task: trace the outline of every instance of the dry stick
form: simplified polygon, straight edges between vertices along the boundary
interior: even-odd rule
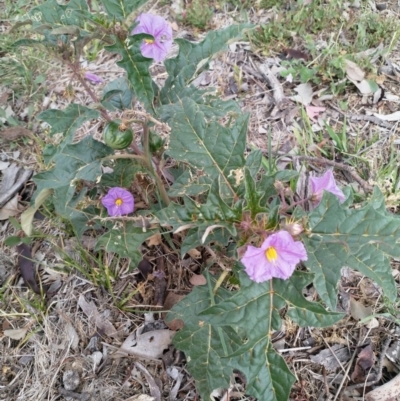
[[[357,350],[357,348],[356,348],[353,353],[352,357],[347,368],[344,376],[342,380],[334,398],[333,401],[336,401],[347,378],[351,367],[355,358]],[[329,395],[330,394],[327,394],[327,398]]]
[[[380,357],[378,363],[378,371],[374,379],[360,383],[349,386],[346,388],[349,390],[360,388],[373,385],[377,383],[381,380],[382,374],[383,365],[383,361],[388,349],[391,339],[391,337],[388,337],[385,341],[383,345]]]
[[[360,184],[366,193],[370,193],[374,190],[367,182],[360,177],[352,167],[336,162],[322,158],[307,156],[296,156],[288,155],[282,152],[278,152],[279,155],[284,155],[290,157],[296,158],[298,160],[302,160],[307,161],[311,163],[322,164],[335,167],[338,169],[348,172],[352,177],[356,181]]]

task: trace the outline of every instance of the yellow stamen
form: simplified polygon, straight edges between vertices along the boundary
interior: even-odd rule
[[[154,40],[152,39],[144,39],[145,43],[148,44],[153,44],[154,42]]]
[[[273,247],[269,247],[265,252],[265,254],[269,262],[275,262],[277,259],[278,255],[276,249]]]
[[[118,198],[115,200],[115,205],[117,206],[121,206],[123,202],[122,199]]]

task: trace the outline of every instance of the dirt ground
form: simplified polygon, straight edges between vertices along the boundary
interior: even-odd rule
[[[170,332],[163,321],[164,316],[155,305],[157,290],[156,278],[139,270],[130,272],[127,261],[109,254],[95,255],[95,238],[87,235],[80,245],[66,233],[64,222],[39,215],[35,221],[35,240],[25,249],[3,243],[8,237],[21,235],[18,217],[28,205],[35,186],[29,179],[18,189],[15,215],[0,220],[0,401],[83,400],[143,401],[158,400],[199,400],[195,384],[185,367],[185,356],[170,344]],[[375,59],[376,79],[385,92],[379,100],[362,94],[348,81],[345,90],[336,96],[324,96],[327,83],[314,84],[312,106],[325,108],[320,115],[305,123],[303,106],[292,99],[299,84],[277,75],[283,59],[281,50],[267,54],[246,40],[230,44],[229,50],[214,59],[208,71],[201,74],[193,84],[203,87],[216,87],[224,98],[237,100],[243,110],[251,114],[248,136],[248,150],[259,148],[267,152],[269,132],[279,168],[285,168],[294,153],[308,155],[310,168],[317,172],[333,165],[339,184],[353,186],[362,193],[363,186],[379,185],[387,195],[388,208],[397,213],[400,195],[399,188],[391,192],[394,177],[385,170],[386,166],[399,166],[397,155],[400,143],[398,120],[385,121],[375,116],[395,113],[400,106],[400,46],[396,44],[388,57]],[[282,330],[274,335],[274,346],[279,349],[297,380],[291,392],[291,400],[337,400],[360,400],[372,389],[390,381],[399,371],[400,345],[397,308],[387,303],[374,283],[357,272],[344,267],[339,290],[338,309],[348,314],[338,325],[326,329],[300,328],[287,319]],[[160,305],[163,310],[189,292],[196,283],[192,276],[201,274],[202,268],[212,255],[205,248],[183,259],[167,244],[154,241],[143,245],[142,251],[151,264],[162,263],[167,279],[167,288]],[[0,185],[5,171],[12,163],[37,173],[43,166],[40,156],[43,144],[51,141],[38,120],[29,120],[29,131],[18,131],[13,138],[5,125],[0,132]],[[48,108],[64,108],[71,102],[89,105],[91,100],[80,85],[73,82],[74,96],[65,95],[71,76],[64,66],[50,60],[46,74],[46,90],[34,106],[34,115]],[[157,2],[148,6],[151,12],[163,15],[173,24],[175,36],[199,41],[205,32],[179,22],[171,5]],[[360,139],[365,143],[350,156],[334,147],[329,137],[318,138],[323,126],[322,118],[339,130],[345,123],[349,147]],[[124,74],[115,64],[116,57],[101,51],[95,61],[85,63],[86,69],[99,75],[106,82]],[[23,264],[17,253],[28,248],[46,294],[37,294],[27,287],[21,276]],[[0,81],[0,108],[10,107],[15,118],[25,124],[30,97],[15,98]],[[217,5],[214,9],[211,24],[212,30],[228,26],[241,16],[238,8]],[[246,400],[245,379],[238,374],[230,390],[215,392],[215,400]],[[270,9],[247,8],[249,20],[254,23],[267,23],[272,18]],[[77,133],[77,139],[89,134],[101,139],[101,125],[84,125]],[[321,148],[333,151],[332,164],[316,164],[312,158],[321,156]],[[155,81],[161,86],[166,75],[162,64],[153,64],[152,71]],[[387,3],[385,11],[371,10],[399,17],[397,4]],[[112,283],[101,282],[105,265],[112,270]],[[1,21],[2,32],[7,33],[13,22]],[[399,262],[393,260],[393,274],[398,282]],[[121,305],[121,294],[130,290],[132,296]],[[359,321],[372,314],[376,317],[364,323]],[[147,345],[149,331],[156,342]],[[347,168],[349,164],[356,167],[356,176]],[[311,287],[307,295],[312,299],[316,297]],[[91,87],[99,93],[102,85]],[[176,44],[169,56],[177,52]]]

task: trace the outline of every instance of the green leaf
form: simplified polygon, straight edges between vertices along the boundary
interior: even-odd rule
[[[58,133],[62,133],[65,136],[63,140],[56,149],[53,147],[47,149],[48,156],[45,160],[47,164],[52,160],[56,154],[60,152],[69,144],[73,141],[76,130],[85,122],[89,120],[96,119],[100,116],[99,112],[81,105],[75,104],[71,104],[64,110],[47,110],[39,114],[38,118],[51,126],[50,137]]]
[[[140,7],[148,1],[146,0],[100,0],[104,7],[107,13],[110,17],[120,21],[125,20],[129,15],[131,13]]]
[[[113,45],[105,47],[107,51],[120,54],[122,59],[116,63],[127,72],[128,79],[130,84],[130,88],[133,90],[139,101],[141,101],[146,109],[147,112],[154,114],[154,93],[153,82],[149,71],[149,67],[153,60],[143,57],[140,50],[140,45],[144,38],[152,38],[151,36],[144,34],[137,34],[139,35],[130,36],[124,41],[116,37]]]
[[[38,193],[34,200],[33,205],[28,208],[22,213],[20,218],[21,220],[21,227],[27,236],[31,236],[33,227],[32,226],[34,215],[39,208],[52,193],[52,189],[44,189],[39,193]]]
[[[233,39],[242,35],[243,31],[254,26],[250,24],[239,24],[217,31],[209,31],[205,39],[199,43],[195,43],[182,39],[176,39],[175,41],[179,46],[179,54],[174,58],[165,60],[165,66],[168,73],[169,77],[165,85],[165,91],[168,91],[172,86],[172,80],[176,77],[181,74],[186,83],[193,77],[196,71],[201,69],[211,58],[215,54],[220,51],[226,49],[228,42]]]
[[[16,236],[9,236],[4,240],[4,244],[9,247],[16,246],[22,243],[29,245],[32,241],[32,238],[28,237],[21,237],[23,238]]]
[[[116,253],[122,257],[126,257],[131,259],[131,265],[136,267],[143,257],[139,249],[142,244],[145,240],[158,232],[157,230],[148,230],[144,231],[142,228],[134,226],[133,222],[119,221],[115,221],[112,223],[109,222],[106,226],[108,227],[109,231],[101,236],[98,240],[96,246],[96,250],[104,249],[108,252],[112,252]]]
[[[182,77],[178,77],[174,82],[171,88],[164,86],[160,93],[160,103],[163,105],[158,108],[158,111],[161,119],[166,121],[173,117],[176,110],[174,104],[185,98],[190,98],[198,104],[206,119],[214,119],[225,116],[229,112],[239,114],[240,112],[240,108],[236,102],[232,100],[224,101],[218,96],[213,93],[214,91],[212,87],[207,90],[201,90],[191,85],[188,86],[184,81]]]
[[[87,0],[70,0],[66,5],[62,5],[57,2],[57,0],[49,0],[44,3],[30,10],[28,14],[32,22],[33,26],[38,26],[46,23],[50,24],[73,25],[83,27],[84,22],[79,12],[82,11],[88,11]]]
[[[190,196],[195,196],[208,191],[210,188],[210,184],[206,177],[201,176],[197,176],[197,174],[189,169],[187,169],[174,181],[173,185],[169,188],[168,195],[171,197],[181,197],[185,195]]]
[[[78,202],[80,202],[85,194],[85,189],[76,193],[76,185],[81,180],[97,182],[102,175],[101,166],[103,158],[113,153],[112,149],[88,136],[78,143],[66,145],[61,151],[54,156],[54,160],[55,166],[50,170],[37,174],[33,179],[37,186],[35,196],[38,196],[46,188],[55,190],[52,197],[55,210],[60,216],[69,220],[76,221],[75,229],[81,234],[87,227],[85,225],[86,221],[92,217],[81,211],[74,209]]]
[[[208,61],[218,52],[225,49],[229,41],[234,38],[241,36],[244,29],[252,28],[252,25],[246,24],[240,24],[218,31],[210,31],[202,42],[198,43],[193,43],[183,39],[175,39],[179,46],[179,52],[176,57],[165,61],[166,68],[169,75],[160,93],[160,112],[164,120],[168,120],[174,112],[173,104],[182,102],[184,98],[190,98],[197,103],[207,119],[214,119],[223,116],[229,112],[239,113],[240,109],[235,101],[222,101],[219,96],[213,95],[214,89],[201,90],[190,84],[190,80],[208,66]]]
[[[207,323],[217,326],[231,326],[235,331],[243,333],[245,340],[235,352],[229,355],[225,364],[229,364],[232,370],[238,369],[246,376],[247,382],[246,392],[263,401],[283,401],[288,399],[289,393],[294,380],[284,361],[273,349],[270,336],[273,330],[279,330],[281,326],[281,319],[278,311],[286,306],[288,315],[295,322],[303,326],[323,327],[332,325],[342,318],[343,314],[329,312],[320,304],[306,300],[302,294],[303,288],[312,282],[312,275],[301,272],[296,272],[287,280],[276,279],[262,283],[254,283],[242,270],[239,274],[241,286],[239,291],[235,292],[231,297],[203,311],[200,315]]]
[[[103,91],[103,95],[102,102],[106,100],[114,107],[120,110],[129,109],[131,106],[133,98],[133,92],[129,86],[129,82],[123,77],[116,79],[112,81],[104,87]]]
[[[100,181],[101,185],[108,187],[116,187],[130,188],[135,177],[137,173],[144,172],[143,167],[135,163],[131,160],[125,159],[116,159],[115,164],[110,166],[113,170],[113,172],[103,174]]]
[[[333,311],[336,307],[337,285],[342,267],[347,266],[359,271],[379,284],[387,297],[392,301],[396,299],[397,293],[388,256],[400,258],[400,220],[397,216],[389,214],[382,210],[382,196],[375,192],[371,202],[360,209],[349,209],[340,205],[338,199],[333,195],[325,191],[321,203],[310,213],[308,233],[303,239],[308,255],[308,260],[305,264],[309,270],[315,274],[314,284],[321,298]]]
[[[186,238],[182,244],[181,249],[182,256],[189,250],[200,245],[204,246],[213,240],[225,245],[231,237],[236,235],[235,223],[241,220],[241,210],[240,203],[233,209],[225,203],[220,194],[218,182],[217,179],[213,184],[205,204],[200,204],[187,196],[184,197],[184,206],[171,202],[168,207],[163,209],[156,214],[156,216],[162,226],[172,226],[174,230],[180,229],[183,225],[190,229]]]
[[[246,201],[246,205],[243,210],[249,210],[251,218],[255,218],[258,213],[263,213],[269,210],[265,207],[260,206],[260,203],[264,195],[264,193],[260,191],[257,191],[256,187],[256,183],[254,179],[251,174],[251,171],[247,168],[244,169],[245,175],[244,179],[245,183],[245,191],[244,198]]]
[[[224,196],[232,197],[236,195],[235,187],[240,185],[240,182],[235,182],[235,177],[237,170],[243,168],[245,162],[243,154],[245,147],[249,114],[239,116],[231,128],[223,127],[215,121],[207,122],[203,113],[195,102],[188,97],[176,104],[176,113],[168,122],[171,128],[170,140],[166,153],[176,160],[189,164],[193,169],[198,170],[212,182],[219,177],[222,177],[221,185]]]
[[[168,322],[174,319],[180,319],[184,321],[184,327],[174,335],[173,343],[176,348],[184,351],[188,362],[187,366],[191,374],[196,381],[196,385],[201,397],[205,401],[211,401],[210,394],[212,390],[219,388],[225,388],[229,387],[229,381],[231,372],[231,368],[223,358],[225,354],[221,345],[219,333],[221,333],[226,345],[228,353],[232,353],[237,350],[237,346],[241,341],[237,334],[229,327],[219,331],[214,327],[206,323],[199,315],[201,312],[210,306],[210,295],[207,286],[196,286],[189,295],[173,307],[173,309],[168,313],[166,321]],[[229,297],[230,293],[227,291],[219,288],[215,296],[215,302],[218,303]]]

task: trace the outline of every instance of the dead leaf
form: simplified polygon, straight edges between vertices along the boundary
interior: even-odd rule
[[[174,21],[170,24],[171,26],[171,28],[174,29],[172,30],[176,32],[180,30],[179,29],[178,24]]]
[[[78,302],[78,304],[84,313],[92,322],[94,324],[109,337],[117,337],[118,333],[117,331],[111,322],[103,317],[98,311],[96,306],[93,301],[87,302],[84,296],[80,295]]]
[[[308,116],[312,121],[316,121],[316,119],[315,118],[319,116],[319,114],[326,110],[326,108],[325,107],[307,106],[305,108]]]
[[[201,252],[199,251],[195,248],[191,249],[187,252],[193,259],[200,259],[201,257]]]
[[[0,220],[5,220],[9,218],[10,217],[18,215],[21,211],[19,208],[19,204],[18,199],[19,197],[17,193],[16,195],[1,208],[0,209]]]
[[[35,293],[40,294],[41,292],[40,286],[38,284],[36,278],[36,270],[32,258],[31,247],[25,244],[21,244],[17,246],[18,258],[18,263],[21,275],[24,281],[25,285],[32,289]]]
[[[365,77],[365,73],[357,64],[350,60],[346,59],[345,58],[346,68],[346,73],[348,78],[352,81],[358,81],[358,82],[362,81]]]
[[[206,279],[203,275],[193,274],[190,279],[190,283],[194,286],[205,285],[207,284],[207,280]]]
[[[369,96],[373,94],[374,92],[374,90],[372,89],[370,81],[363,79],[363,80],[359,82],[355,80],[353,80],[349,78],[350,81],[355,85],[362,95]]]
[[[79,345],[79,337],[77,332],[73,326],[70,322],[67,322],[67,323],[64,329],[66,334],[68,337],[68,342],[73,350],[77,350]]]
[[[167,329],[160,330],[155,330],[139,334],[138,331],[131,333],[125,340],[121,346],[113,355],[113,357],[119,357],[125,355],[133,355],[140,358],[149,359],[159,359],[163,355],[163,351],[170,345],[175,332]]]
[[[0,161],[0,171],[4,170],[8,168],[10,164],[10,162],[8,162]]]
[[[145,258],[141,261],[139,262],[138,267],[137,267],[144,279],[147,279],[148,275],[153,271],[153,267],[151,263],[146,259]]]
[[[162,242],[162,238],[160,233],[157,233],[153,235],[146,240],[146,244],[150,247],[160,245]]]
[[[167,311],[169,311],[174,305],[182,300],[182,299],[186,296],[177,294],[174,292],[168,292],[168,293],[164,302],[163,309]],[[176,331],[184,327],[184,323],[182,320],[178,319],[173,319],[173,320],[165,324],[169,327],[168,328],[174,331]],[[162,316],[165,321],[166,313],[163,313]]]
[[[10,127],[0,131],[0,137],[1,137],[6,140],[10,141],[14,141],[20,138],[25,137],[29,137],[33,138],[33,134],[30,130],[20,126],[16,126],[14,127]]]
[[[374,116],[382,120],[387,121],[399,121],[400,119],[400,111],[396,111],[396,112],[390,114],[384,115],[383,114],[373,113]]]
[[[344,346],[340,344],[334,344],[331,348],[325,349],[320,352],[316,355],[311,355],[310,358],[312,362],[322,365],[329,371],[335,370],[341,366],[339,360],[342,364],[350,360],[350,353],[347,346]]]
[[[313,94],[313,92],[312,87],[310,83],[304,83],[306,84],[301,84],[297,86],[297,87],[293,89],[298,93],[298,95],[292,96],[290,99],[294,101],[298,102],[306,106],[310,104],[312,100]]]
[[[29,329],[23,328],[19,329],[14,329],[4,330],[4,335],[14,340],[20,340],[24,338],[28,330]]]
[[[353,382],[361,382],[365,380],[365,376],[373,365],[374,364],[375,356],[372,349],[372,345],[370,344],[362,349],[357,358],[355,367],[353,373],[351,374],[351,378]]]
[[[287,59],[297,59],[307,61],[309,60],[309,55],[304,52],[294,49],[288,48],[283,51]]]
[[[350,314],[353,318],[354,319],[358,321],[363,319],[371,315],[372,315],[372,308],[370,307],[365,307],[362,303],[358,301],[351,297],[350,302]]]

